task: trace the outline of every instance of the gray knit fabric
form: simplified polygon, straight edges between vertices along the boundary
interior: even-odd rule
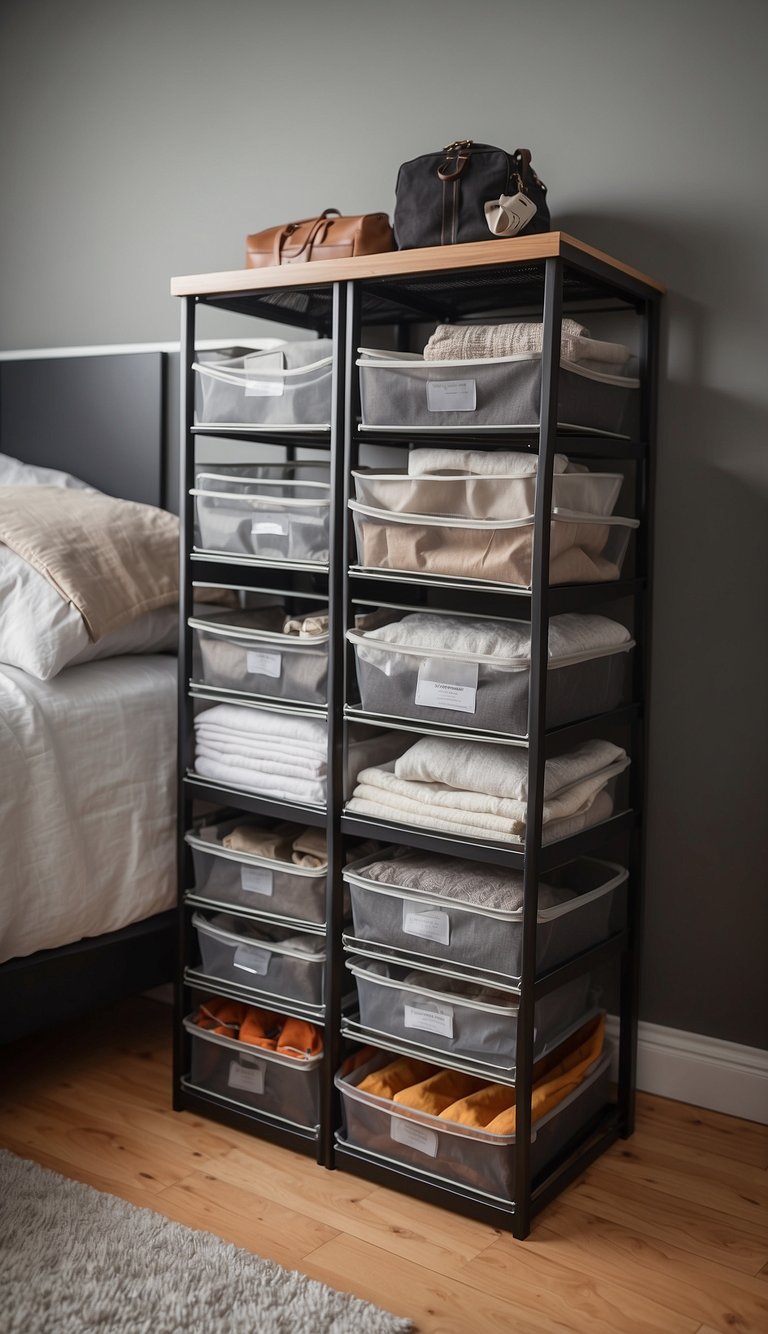
[[[380,883],[442,896],[477,907],[512,912],[521,911],[523,904],[523,877],[521,872],[499,870],[475,862],[415,851],[406,851],[394,858],[372,862],[359,873],[366,878]],[[539,909],[556,907],[572,899],[574,892],[539,884]]]

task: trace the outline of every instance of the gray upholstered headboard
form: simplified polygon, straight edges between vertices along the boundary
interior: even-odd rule
[[[90,350],[82,355],[71,354],[0,358],[0,451],[26,462],[67,470],[102,491],[123,498],[176,509],[176,395],[171,391],[178,378],[178,354],[158,350],[102,353]]]

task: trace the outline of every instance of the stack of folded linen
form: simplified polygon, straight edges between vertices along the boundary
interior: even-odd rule
[[[327,728],[325,722],[315,718],[221,704],[199,714],[195,719],[196,771],[200,776],[260,793],[274,799],[322,806],[326,800]]]
[[[469,325],[439,325],[424,347],[424,360],[472,360],[485,357],[494,358],[541,353],[543,349],[543,324],[539,322],[518,322],[512,323]],[[621,344],[592,339],[587,329],[576,321],[567,318],[562,320],[561,335],[561,358],[604,372],[611,370],[616,374],[624,373],[631,359],[630,349]]]
[[[348,810],[377,819],[424,827],[470,837],[519,842],[525,841],[528,797],[528,751],[481,742],[460,742],[435,736],[423,738],[396,760],[360,771]],[[614,800],[606,789],[611,780],[626,768],[630,761],[623,749],[607,741],[592,740],[561,756],[547,760],[545,768],[542,837],[543,843],[570,836],[611,816]]]

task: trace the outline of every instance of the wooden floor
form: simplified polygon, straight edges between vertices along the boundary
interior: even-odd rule
[[[519,1243],[493,1229],[371,1185],[342,1172],[328,1173],[304,1157],[169,1108],[171,1012],[160,1003],[141,998],[66,1031],[0,1050],[0,1145],[76,1179],[223,1238],[413,1319],[418,1330],[438,1334],[547,1334],[559,1330],[590,1334],[739,1334],[768,1332],[768,1129],[649,1096],[641,1097],[637,1134],[613,1148],[540,1217],[528,1242]]]

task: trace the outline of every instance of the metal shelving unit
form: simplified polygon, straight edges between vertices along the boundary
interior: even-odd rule
[[[534,1215],[616,1139],[633,1131],[646,774],[654,446],[659,306],[663,289],[649,279],[557,232],[541,237],[258,271],[175,280],[171,291],[182,298],[182,565],[179,728],[180,894],[174,1103],[316,1154],[319,1164],[348,1171],[527,1236]],[[523,871],[524,895],[516,1064],[515,1201],[502,1202],[336,1140],[340,1117],[333,1079],[346,1051],[365,1038],[343,1012],[344,970],[342,872],[350,838],[371,838]],[[430,432],[362,429],[356,359],[364,326],[391,326],[400,347],[406,344],[413,326],[437,321],[530,314],[544,319],[540,424],[537,431],[451,431],[453,442],[538,452],[531,588],[355,570],[347,500],[361,447],[428,443]],[[190,912],[183,902],[190,875],[185,837],[195,799],[327,827],[329,859],[326,923],[325,1048],[319,1133],[312,1138],[189,1087],[187,1042],[181,1022],[197,980],[190,970]],[[348,731],[353,724],[391,725],[390,720],[364,714],[354,702],[354,659],[344,637],[358,604],[465,611],[470,598],[473,613],[531,621],[529,736],[509,743],[527,747],[529,793],[525,845],[460,838],[345,813],[344,769]],[[202,303],[312,330],[335,339],[332,424],[322,445],[328,451],[332,489],[328,575],[190,555],[193,512],[189,490],[198,435],[318,448],[318,434],[194,427],[192,370],[196,307]],[[194,580],[256,588],[327,594],[331,622],[328,697],[328,811],[290,807],[190,777],[193,694],[186,688],[192,641],[186,626]],[[561,984],[598,966],[612,968],[618,977],[619,1046],[617,1096],[538,1178],[531,1175],[530,1135],[535,1001]],[[585,460],[617,461],[633,469],[634,516],[640,520],[630,572],[613,583],[550,587],[548,579],[554,457],[559,450]],[[622,312],[640,321],[640,435],[632,440],[560,429],[557,424],[560,324],[563,313]],[[631,701],[617,710],[564,727],[545,729],[549,618],[564,611],[610,610],[619,600],[630,610],[636,647]],[[625,924],[607,940],[543,974],[536,975],[537,897],[540,876],[594,851],[618,855],[628,869]],[[555,843],[541,844],[546,757],[590,737],[620,735],[632,758],[628,800],[608,821]],[[468,726],[454,734],[481,740],[505,740]],[[445,734],[446,728],[403,724],[405,731]],[[388,1041],[383,1049],[408,1051],[408,1045]]]

